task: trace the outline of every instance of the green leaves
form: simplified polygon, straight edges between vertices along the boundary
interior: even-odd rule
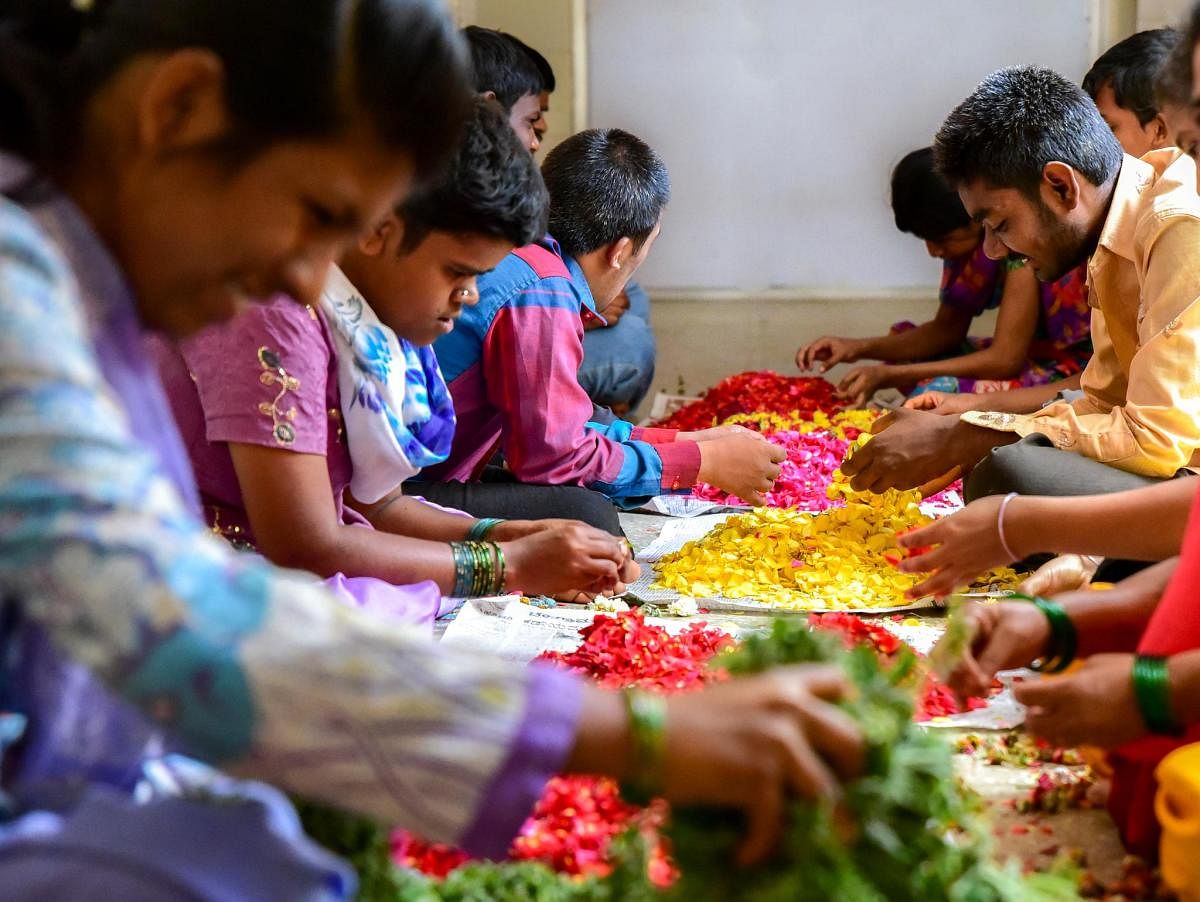
[[[891,902],[934,902],[938,901],[1005,902],[1063,898],[992,864],[990,845],[973,798],[954,779],[951,749],[938,737],[913,724],[912,679],[917,665],[912,653],[903,653],[894,666],[885,669],[876,655],[864,647],[845,652],[834,638],[811,632],[802,621],[780,619],[767,637],[752,637],[712,662],[741,675],[780,665],[811,662],[834,663],[842,667],[859,691],[844,707],[866,733],[869,749],[867,773],[845,787],[845,808],[855,826],[848,840],[830,811],[812,802],[797,800],[790,810],[791,824],[775,859],[749,872],[738,871],[731,863],[740,832],[738,818],[726,813],[692,809],[676,810],[667,829],[682,876],[671,895],[680,899],[887,900]],[[1045,877],[1040,883],[1074,897],[1071,881]]]
[[[601,880],[568,878],[535,863],[470,862],[441,881],[391,866],[386,834],[365,821],[318,806],[302,806],[305,827],[315,839],[350,859],[362,878],[361,899],[409,902],[650,902],[654,900],[702,900],[906,902],[1049,902],[1076,898],[1075,881],[1066,876],[1036,875],[1028,878],[993,863],[988,832],[975,798],[955,781],[951,749],[942,739],[912,723],[914,687],[919,683],[915,656],[905,651],[888,667],[867,647],[845,651],[836,637],[810,630],[802,619],[778,619],[766,636],[751,636],[711,662],[737,676],[795,663],[832,663],[844,669],[857,691],[843,706],[865,732],[869,749],[867,773],[845,787],[844,810],[838,817],[826,806],[800,799],[792,803],[787,828],[776,856],[751,871],[734,866],[734,851],[744,833],[742,815],[730,810],[694,807],[675,810],[666,831],[682,877],[667,894],[653,889],[647,878],[647,841],[633,831],[612,844],[613,873]]]

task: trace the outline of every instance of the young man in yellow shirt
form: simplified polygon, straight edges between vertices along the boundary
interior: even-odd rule
[[[956,187],[970,216],[984,226],[986,251],[996,258],[1014,254],[1027,258],[1039,279],[1050,281],[1086,259],[1093,311],[1092,334],[1096,352],[1081,377],[1082,399],[1056,402],[1031,415],[973,411],[954,417],[903,409],[880,423],[885,429],[843,466],[856,488],[874,490],[920,486],[950,472],[971,472],[967,487],[969,497],[1008,492],[1063,495],[1118,491],[1172,476],[1200,459],[1200,213],[1194,162],[1176,150],[1155,151],[1140,160],[1127,156],[1083,90],[1050,70],[1029,66],[993,72],[948,118],[937,135],[935,151],[940,172]]]

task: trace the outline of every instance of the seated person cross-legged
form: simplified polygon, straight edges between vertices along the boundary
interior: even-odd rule
[[[918,398],[928,392],[993,392],[1075,378],[1090,357],[1089,310],[1083,265],[1074,268],[1052,283],[1040,283],[1021,258],[993,259],[985,252],[982,227],[968,216],[956,191],[934,169],[932,148],[921,148],[906,155],[892,172],[892,206],[897,228],[922,239],[930,255],[943,261],[938,310],[933,319],[920,325],[897,323],[889,335],[865,339],[822,337],[798,350],[796,362],[801,369],[820,368],[823,373],[835,364],[873,358],[885,362],[852,368],[838,384],[839,395],[862,407],[880,388],[895,387]],[[985,339],[967,336],[973,319],[998,306],[999,310],[993,336]]]
[[[483,516],[527,518],[537,490],[583,487],[602,504],[556,510],[554,515],[576,517],[619,534],[615,504],[630,506],[649,496],[688,491],[697,480],[711,483],[756,504],[777,478],[784,451],[744,427],[721,427],[690,434],[664,429],[636,429],[626,422],[595,423],[596,410],[576,377],[583,355],[583,323],[619,292],[653,247],[670,189],[665,165],[649,147],[629,133],[614,129],[585,131],[566,140],[550,153],[542,168],[550,198],[549,237],[516,251],[479,280],[480,302],[465,311],[456,330],[439,338],[434,347],[454,400],[459,422],[448,460],[405,484],[406,491]],[[493,465],[497,450],[503,452],[503,469]],[[596,190],[611,185],[622,185],[622,190]]]
[[[1173,148],[1152,152],[1139,160],[1124,154],[1088,96],[1056,73],[1033,66],[995,72],[945,120],[935,146],[939,169],[957,187],[972,218],[984,224],[987,251],[994,256],[1023,255],[1041,279],[1050,281],[1087,259],[1095,353],[1081,376],[1082,398],[1054,403],[1031,414],[968,411],[956,417],[915,410],[900,410],[876,424],[879,433],[845,464],[854,487],[876,491],[925,485],[951,473],[968,472],[967,497],[1006,493],[1061,495],[1116,492],[1173,476],[1192,465],[1200,438],[1200,309],[1194,301],[1200,296],[1200,212],[1194,161]]]

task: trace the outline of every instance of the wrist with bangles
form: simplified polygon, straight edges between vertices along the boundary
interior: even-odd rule
[[[1138,654],[1135,658],[1131,673],[1132,686],[1139,711],[1149,731],[1153,734],[1177,737],[1183,735],[1184,729],[1176,717],[1171,702],[1171,690],[1169,677],[1168,658],[1164,656]]]
[[[1060,603],[1044,598],[1015,592],[1010,598],[1027,601],[1036,606],[1047,619],[1051,633],[1049,649],[1046,654],[1031,664],[1031,669],[1039,672],[1053,674],[1062,672],[1075,660],[1078,642],[1077,634],[1073,621]]]
[[[507,564],[504,553],[497,543],[478,541],[450,542],[455,571],[455,581],[450,597],[460,598],[492,596],[504,594],[507,574]]]
[[[465,537],[465,541],[484,541],[496,527],[507,521],[500,518],[482,518],[475,521],[470,527]]]
[[[663,696],[631,688],[623,691],[622,695],[628,721],[631,754],[630,771],[631,776],[621,783],[622,793],[629,802],[646,806],[661,790],[666,742],[666,701]]]

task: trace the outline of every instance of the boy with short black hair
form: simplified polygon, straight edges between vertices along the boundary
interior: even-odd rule
[[[1083,79],[1082,86],[1094,102],[1126,153],[1139,158],[1148,152],[1173,144],[1172,136],[1155,96],[1155,82],[1179,39],[1179,33],[1170,27],[1139,32],[1113,45],[1098,58]]]
[[[509,123],[530,152],[536,152],[540,146],[540,136],[534,126],[543,119],[540,97],[545,89],[543,77],[536,62],[517,40],[501,32],[476,26],[468,26],[461,30],[469,48],[475,89],[481,95],[495,99],[509,117]]]
[[[590,317],[621,289],[651,250],[670,188],[665,165],[649,147],[629,133],[614,129],[585,131],[556,146],[542,168],[551,199],[550,234],[561,237],[562,245],[551,238],[518,250],[480,280],[480,303],[465,311],[457,328],[434,345],[453,397],[459,422],[449,460],[427,473],[442,484],[425,483],[413,488],[432,500],[475,512],[482,500],[502,496],[507,509],[493,516],[522,517],[524,487],[493,483],[476,484],[497,449],[503,451],[508,470],[505,479],[550,486],[584,486],[621,504],[664,493],[685,491],[701,479],[757,503],[778,474],[782,451],[755,434],[735,427],[685,435],[671,430],[637,430],[624,421],[602,426],[592,422],[593,406],[575,376],[583,356],[583,317]],[[616,514],[606,501],[609,512],[572,510],[554,512],[610,528]]]

